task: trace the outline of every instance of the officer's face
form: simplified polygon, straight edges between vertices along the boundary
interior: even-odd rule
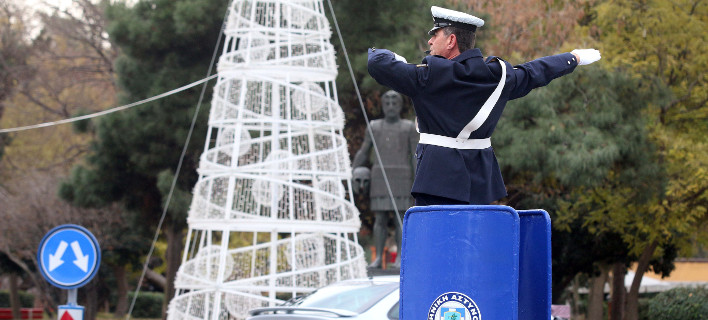
[[[443,30],[443,28],[436,30],[434,35],[429,39],[428,43],[430,47],[430,55],[438,55],[446,57],[446,55],[449,51],[447,48],[449,43],[450,37],[445,35]]]

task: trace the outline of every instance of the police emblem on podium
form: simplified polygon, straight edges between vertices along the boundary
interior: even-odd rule
[[[428,312],[427,320],[481,320],[479,309],[475,301],[465,294],[458,292],[448,292],[441,295],[432,303]]]
[[[454,308],[447,308],[443,307],[442,309],[441,307],[441,312],[443,315],[443,320],[466,320],[461,313]]]

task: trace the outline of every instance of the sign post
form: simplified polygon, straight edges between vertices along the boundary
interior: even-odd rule
[[[54,228],[48,232],[40,242],[37,256],[42,276],[51,284],[59,288],[67,289],[67,305],[58,306],[58,320],[83,320],[84,307],[77,305],[77,289],[88,283],[98,271],[100,262],[100,247],[95,237],[85,228],[77,225],[65,224]]]

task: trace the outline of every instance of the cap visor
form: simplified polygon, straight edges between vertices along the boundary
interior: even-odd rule
[[[435,26],[437,27],[434,27],[427,33],[432,36],[433,35],[434,35],[437,30],[443,28],[441,27]]]

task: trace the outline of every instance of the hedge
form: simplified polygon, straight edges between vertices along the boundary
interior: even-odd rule
[[[649,302],[647,313],[649,319],[656,320],[700,320],[705,319],[708,314],[708,288],[704,287],[698,287],[696,288],[675,288],[661,293],[652,298]]]
[[[133,311],[131,316],[134,318],[162,318],[162,306],[164,298],[164,294],[159,292],[140,292],[134,306]],[[128,294],[129,298],[129,303],[133,298],[134,294],[135,293],[131,292]]]
[[[22,308],[30,308],[34,306],[34,297],[33,295],[23,291],[19,292],[20,303]],[[4,307],[7,308],[11,307],[10,300],[10,296],[9,291],[5,290],[0,290],[0,307]]]

